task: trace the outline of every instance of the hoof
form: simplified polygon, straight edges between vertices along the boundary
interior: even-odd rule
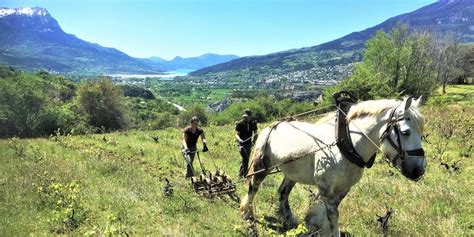
[[[245,220],[252,220],[254,219],[254,215],[252,206],[248,206],[244,208],[241,207],[240,209],[242,217]]]
[[[298,224],[295,218],[293,217],[289,217],[284,220],[282,228],[286,231],[292,229],[296,228],[298,225]]]

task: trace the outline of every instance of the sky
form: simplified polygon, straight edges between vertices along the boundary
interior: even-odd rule
[[[154,56],[170,59],[176,56],[189,57],[206,53],[233,54],[240,56],[259,55],[291,49],[312,46],[339,38],[352,32],[362,30],[380,23],[391,17],[412,11],[436,1],[434,0],[0,0],[0,7],[28,7],[37,6],[46,8],[59,23],[65,32],[74,34],[81,39],[108,47],[114,47],[132,56],[144,58]]]

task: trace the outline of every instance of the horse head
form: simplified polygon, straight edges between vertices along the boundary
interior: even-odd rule
[[[425,172],[426,162],[425,154],[422,145],[422,137],[424,121],[418,110],[417,106],[421,103],[421,97],[417,99],[410,97],[405,99],[400,105],[392,109],[389,114],[387,120],[387,124],[380,137],[381,139],[381,148],[385,156],[393,165],[399,169],[404,176],[412,180],[417,181],[422,177]]]

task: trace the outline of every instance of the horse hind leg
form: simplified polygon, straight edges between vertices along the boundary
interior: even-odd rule
[[[280,202],[279,207],[277,212],[280,217],[283,218],[283,229],[286,230],[296,227],[297,223],[295,218],[294,217],[289,204],[289,195],[296,183],[285,176],[278,190],[280,196],[279,199]]]

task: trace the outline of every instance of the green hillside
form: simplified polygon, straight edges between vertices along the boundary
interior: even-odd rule
[[[240,218],[238,204],[229,198],[208,200],[193,193],[190,185],[184,178],[184,162],[178,151],[181,133],[179,129],[169,129],[164,130],[120,132],[116,133],[74,136],[52,136],[48,138],[0,140],[0,236],[28,235],[46,235],[54,233],[78,235],[131,235],[159,234],[241,235],[251,233],[251,225]],[[389,233],[396,235],[474,235],[473,175],[472,142],[474,86],[454,86],[448,88],[448,94],[435,96],[423,109],[427,122],[425,148],[429,161],[425,177],[417,183],[409,181],[378,158],[376,163],[353,188],[340,207],[340,229],[356,236],[381,234],[382,230],[376,216],[383,215],[388,207],[394,211],[389,223]],[[211,170],[222,169],[233,177],[237,176],[240,158],[233,141],[233,126],[205,127],[211,151],[202,155],[206,168]],[[278,230],[280,223],[271,220],[275,215],[278,198],[276,192],[282,178],[282,174],[276,174],[266,179],[255,201],[258,222],[254,225],[260,234],[284,234]],[[309,186],[297,185],[290,197],[290,203],[301,224],[310,198]],[[166,177],[173,185],[174,194],[167,197],[163,191]],[[242,196],[247,189],[243,182],[238,182],[238,195]],[[153,136],[158,136],[160,141],[154,142]]]

